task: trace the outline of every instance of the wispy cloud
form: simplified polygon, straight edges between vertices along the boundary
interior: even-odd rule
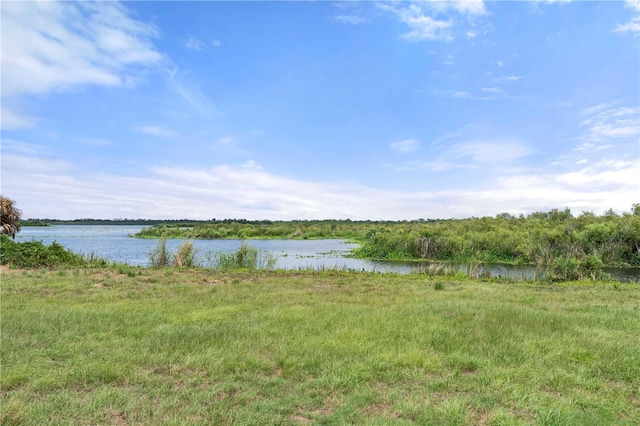
[[[463,15],[474,16],[483,15],[487,13],[484,1],[482,0],[467,0],[461,1],[455,0],[451,1],[433,0],[429,0],[425,2],[423,0],[419,3],[436,13],[456,12]]]
[[[186,48],[199,51],[203,50],[205,46],[205,42],[200,39],[196,37],[189,37],[183,44]]]
[[[361,24],[368,21],[367,20],[367,19],[358,15],[337,15],[332,17],[333,21],[344,24],[356,25]]]
[[[626,33],[633,33],[640,36],[640,17],[634,17],[629,21],[623,24],[619,24],[614,28],[613,32]]]
[[[503,89],[495,87],[485,87],[481,88],[481,91],[491,93],[493,93],[502,94],[506,92]]]
[[[416,4],[411,4],[406,7],[397,7],[386,4],[377,4],[381,10],[392,13],[402,22],[411,28],[411,31],[401,36],[408,41],[439,40],[452,40],[452,36],[449,29],[454,25],[450,21],[444,20],[438,20],[426,15],[422,8]]]
[[[633,33],[637,36],[640,36],[640,1],[636,0],[626,0],[626,5],[631,8],[635,10],[638,14],[629,21],[623,24],[619,24],[614,28],[613,32],[628,33],[626,32]]]
[[[409,153],[417,151],[421,148],[420,142],[416,139],[410,138],[390,143],[389,147],[394,151],[398,153],[403,154]]]
[[[157,137],[162,138],[172,138],[177,136],[177,133],[162,126],[154,125],[143,125],[133,128],[138,132]]]
[[[92,137],[88,138],[79,138],[78,141],[84,144],[97,147],[118,146],[119,144],[113,141],[101,138],[95,138]]]
[[[464,190],[407,191],[403,190],[382,190],[368,186],[345,182],[331,184],[287,178],[261,169],[251,160],[242,166],[218,165],[210,168],[160,167],[151,168],[145,176],[137,177],[75,170],[72,164],[51,159],[43,160],[27,155],[6,154],[3,158],[3,189],[8,195],[20,193],[20,201],[25,217],[51,217],[66,218],[89,217],[127,217],[209,219],[214,215],[218,217],[241,217],[251,219],[313,219],[336,218],[369,219],[403,219],[494,215],[501,212],[524,213],[566,206],[578,211],[587,210],[601,213],[610,208],[619,211],[628,211],[631,202],[637,197],[640,160],[579,164],[575,170],[551,173],[513,173],[501,176],[483,185],[471,184]]]
[[[211,45],[215,47],[219,47],[223,44],[222,43],[221,41],[217,39],[213,39],[211,42]]]
[[[433,92],[433,95],[444,98],[464,99],[484,101],[489,100],[498,99],[498,93],[484,93],[479,95],[463,90],[445,90],[443,91],[439,90]]]
[[[607,108],[607,104],[602,104],[595,107],[589,108],[583,112],[590,116],[580,123],[587,133],[580,138],[587,142],[598,143],[614,139],[635,137],[640,135],[640,107],[629,107]]]
[[[164,59],[150,41],[158,35],[155,28],[131,17],[127,8],[116,2],[2,2],[2,53],[0,61],[2,72],[2,130],[24,129],[36,126],[38,120],[21,111],[17,107],[24,96],[71,90],[81,86],[92,85],[129,88],[135,86],[142,73],[163,63]]]
[[[3,104],[0,111],[1,124],[0,122],[0,129],[5,130],[9,130],[26,129],[31,128],[35,126],[37,121],[35,118],[22,114],[20,114],[15,111],[8,108]]]
[[[32,156],[36,156],[47,155],[51,154],[51,149],[45,145],[29,143],[9,138],[2,138],[0,144],[1,147],[4,154],[9,153],[15,153],[28,155]]]
[[[248,160],[248,161],[242,164],[241,167],[242,169],[249,170],[261,170],[262,168],[261,166],[257,164],[254,160]]]
[[[457,143],[448,147],[443,150],[443,154],[447,156],[462,160],[467,159],[477,164],[504,164],[533,154],[534,150],[527,146],[517,141],[483,140],[473,140]]]
[[[235,138],[231,136],[224,136],[226,137],[222,137],[216,140],[216,143],[224,145],[229,145],[235,143]]]
[[[179,72],[177,67],[168,72],[167,81],[168,87],[195,111],[202,116],[206,118],[211,118],[219,116],[219,112],[212,102],[200,89],[199,84],[190,79],[188,73]]]
[[[469,138],[469,133],[473,133],[473,129],[469,128],[445,136],[433,142],[425,159],[415,159],[395,168],[396,171],[410,171],[420,170],[428,172],[439,172],[464,169],[470,170],[481,169],[504,171],[507,165],[515,165],[522,159],[535,153],[534,149],[516,139],[477,139]]]
[[[2,27],[3,49],[1,61],[3,84],[3,97],[27,94],[42,94],[88,84],[108,86],[126,86],[135,81],[136,67],[148,67],[160,64],[163,58],[149,41],[158,34],[154,27],[131,18],[127,9],[117,2],[87,2],[83,3],[63,2],[5,2],[2,6]]]

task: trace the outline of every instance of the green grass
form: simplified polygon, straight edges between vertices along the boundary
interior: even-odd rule
[[[235,271],[140,269],[136,273],[116,269],[16,270],[2,273],[1,424],[159,424],[268,424],[599,425],[640,425],[640,286],[631,284],[578,283],[542,285],[450,280],[420,276],[330,272]]]

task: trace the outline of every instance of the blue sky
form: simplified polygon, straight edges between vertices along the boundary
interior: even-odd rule
[[[569,207],[574,212],[628,211],[640,198],[640,1],[485,2],[479,0],[463,2],[86,2],[2,2],[2,146],[1,193],[15,200],[26,218],[93,218],[404,219],[484,216],[507,212],[515,214]]]

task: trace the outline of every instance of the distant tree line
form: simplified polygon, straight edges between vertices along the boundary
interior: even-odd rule
[[[179,224],[160,224],[145,228],[135,236],[145,238],[224,239],[305,239],[342,238],[357,241],[362,246],[353,253],[362,258],[394,260],[419,260],[465,262],[492,262],[533,265],[546,267],[555,265],[559,268],[592,270],[606,266],[625,266],[640,267],[640,204],[634,204],[631,212],[620,215],[610,210],[599,216],[587,211],[574,217],[569,208],[516,216],[508,213],[499,214],[494,217],[436,220],[394,221],[362,221],[340,220],[284,221],[214,220],[190,227]]]

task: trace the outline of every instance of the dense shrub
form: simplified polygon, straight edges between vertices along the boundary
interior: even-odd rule
[[[23,268],[47,267],[62,266],[84,266],[90,263],[85,258],[66,249],[60,243],[54,242],[47,246],[40,241],[15,242],[5,235],[0,235],[0,264]],[[93,258],[93,263],[105,263],[105,261]]]

